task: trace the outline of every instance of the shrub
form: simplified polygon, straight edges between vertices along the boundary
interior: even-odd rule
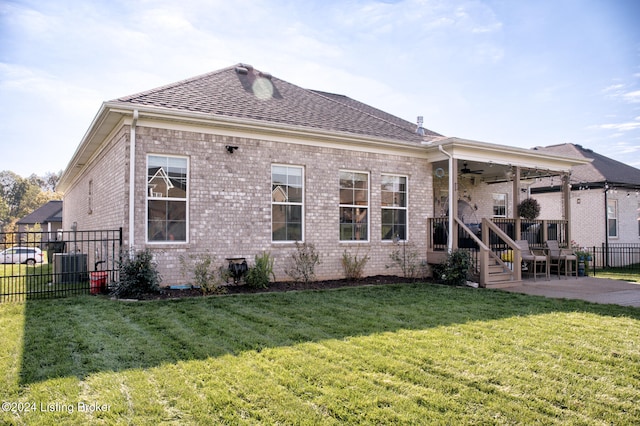
[[[370,258],[368,255],[358,258],[357,252],[353,257],[345,250],[342,257],[342,265],[347,279],[360,280],[363,276],[363,271],[366,264]]]
[[[536,199],[532,198],[527,198],[520,202],[517,207],[519,217],[530,220],[534,220],[539,216],[541,207],[540,206]]]
[[[385,266],[386,268],[399,267],[402,271],[404,278],[415,278],[423,276],[423,272],[424,268],[422,263],[419,259],[419,253],[418,251],[413,243],[401,242],[389,255],[391,263]]]
[[[131,297],[138,298],[146,294],[159,292],[159,285],[161,281],[161,277],[158,272],[151,252],[147,249],[132,253],[124,252],[119,265],[119,276],[120,280],[116,283],[111,292],[112,295],[119,298]]]
[[[289,263],[285,269],[285,273],[297,282],[303,281],[306,284],[314,280],[315,280],[315,266],[321,263],[319,254],[317,253],[313,244],[296,242],[296,250],[289,260]]]
[[[189,254],[188,259],[181,255],[180,259],[182,274],[186,280],[192,274],[192,286],[199,288],[203,294],[222,293],[225,289],[222,285],[223,281],[222,268],[216,269],[214,265],[215,257],[207,253],[202,254]]]
[[[455,286],[458,285],[464,285],[469,277],[471,265],[471,260],[467,251],[463,250],[456,250],[451,252],[443,262],[434,266],[433,270],[435,279],[444,284]]]
[[[273,271],[274,259],[271,257],[269,252],[264,252],[261,256],[255,255],[255,265],[249,268],[248,272],[245,278],[246,283],[251,287],[260,288],[267,288],[272,278],[275,282],[275,276]]]

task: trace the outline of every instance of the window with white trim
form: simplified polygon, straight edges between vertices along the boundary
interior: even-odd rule
[[[340,187],[339,191],[340,203],[339,207],[340,223],[339,227],[340,241],[368,241],[369,237],[368,233],[369,227],[369,174],[365,172],[345,171],[340,171],[339,182]]]
[[[607,199],[607,218],[608,236],[612,238],[618,238],[618,207],[617,200],[613,199]]]
[[[152,242],[187,242],[187,196],[188,174],[188,159],[184,157],[157,155],[147,155],[147,241]]]
[[[304,172],[303,167],[299,166],[277,165],[272,165],[271,177],[272,199],[272,241],[303,241],[304,196]]]
[[[493,217],[507,217],[507,194],[503,193],[492,193],[493,205]]]
[[[387,175],[383,174],[381,177],[381,218],[382,240],[393,240],[395,237],[402,241],[407,239],[407,176]]]

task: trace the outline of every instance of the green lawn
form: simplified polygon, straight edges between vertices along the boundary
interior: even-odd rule
[[[631,425],[640,423],[640,309],[541,298],[496,291],[413,284],[332,290],[209,297],[187,300],[147,302],[120,302],[101,297],[82,296],[55,300],[38,300],[0,304],[0,392],[10,411],[0,412],[0,424],[133,424],[137,425],[182,424],[530,424]]]
[[[634,282],[640,283],[640,274],[631,272],[628,268],[611,268],[603,270],[597,270],[595,276],[599,278],[604,278]],[[639,269],[636,266],[635,270]]]

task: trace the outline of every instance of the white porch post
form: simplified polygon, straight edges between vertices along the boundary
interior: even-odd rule
[[[567,221],[566,236],[566,242],[570,248],[572,239],[571,232],[571,195],[570,197],[571,190],[569,182],[570,182],[570,175],[567,173],[565,173],[562,178],[562,183],[563,187],[562,191],[563,195],[564,215],[564,219]]]
[[[521,171],[519,166],[516,166],[513,176],[512,199],[512,214],[515,220],[514,233],[515,240],[521,240],[521,220],[518,214],[518,205],[520,201],[520,179]]]
[[[456,158],[450,157],[449,162],[449,174],[450,178],[449,187],[450,194],[449,199],[449,233],[448,250],[451,254],[453,250],[458,248],[458,228],[455,220],[458,216],[458,177],[457,166],[458,162]]]

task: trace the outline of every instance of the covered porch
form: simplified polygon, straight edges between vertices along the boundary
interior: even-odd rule
[[[522,254],[516,240],[526,240],[532,249],[544,249],[548,240],[557,240],[561,247],[569,247],[571,240],[571,222],[569,177],[573,165],[583,164],[585,160],[550,155],[533,150],[498,145],[455,138],[446,138],[430,144],[427,148],[433,165],[433,216],[428,218],[427,235],[427,261],[432,264],[439,263],[451,252],[458,249],[468,250],[472,259],[475,277],[482,287],[510,286],[522,280],[522,268],[512,266],[521,264]],[[540,184],[544,179],[547,184],[561,186],[557,202],[561,213],[548,216],[533,220],[523,219],[517,214],[519,202],[530,196],[530,186]]]

